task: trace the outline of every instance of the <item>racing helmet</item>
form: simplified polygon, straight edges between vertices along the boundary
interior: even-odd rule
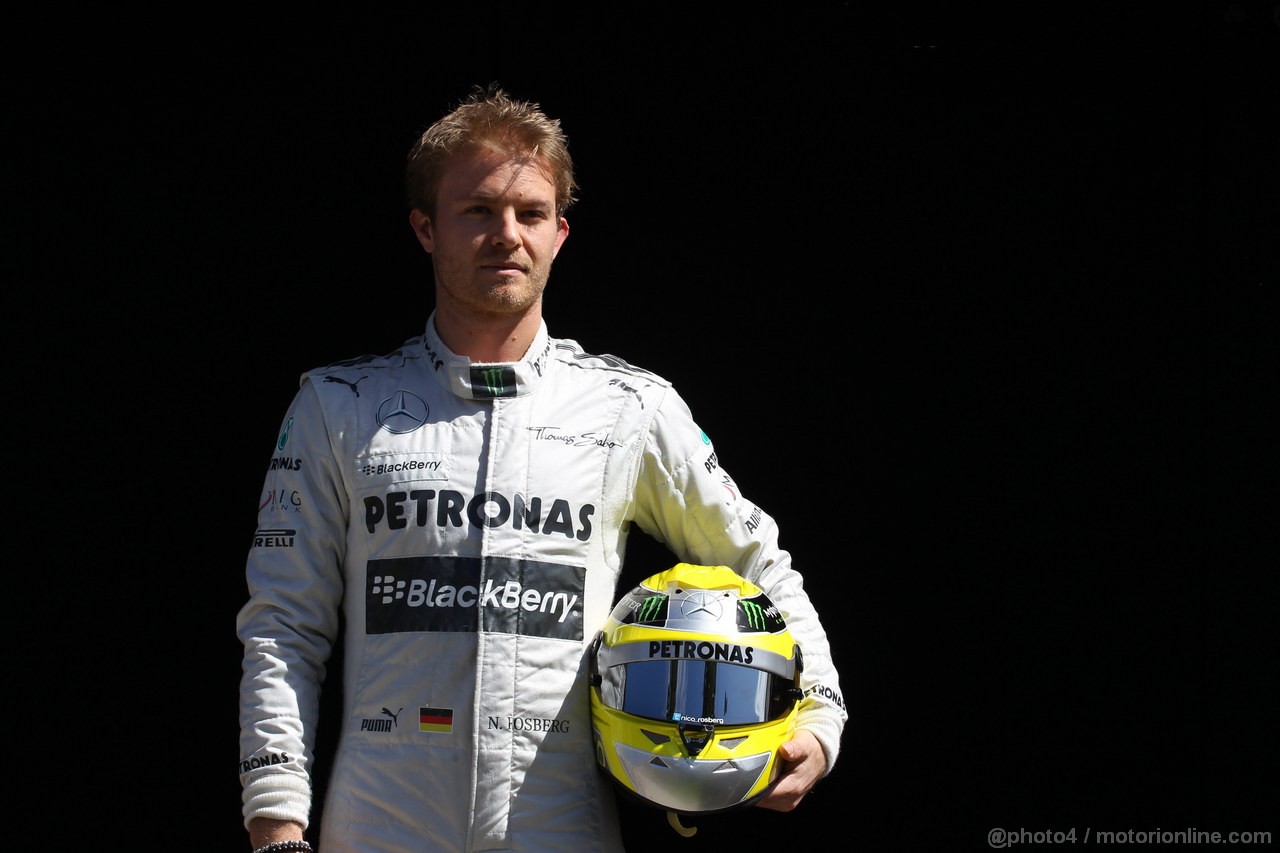
[[[747,805],[762,795],[778,774],[777,747],[791,736],[802,694],[799,683],[803,655],[786,628],[784,617],[760,589],[727,567],[680,564],[647,578],[619,600],[589,649],[590,699],[597,761],[602,771],[638,800],[674,814],[705,814]]]

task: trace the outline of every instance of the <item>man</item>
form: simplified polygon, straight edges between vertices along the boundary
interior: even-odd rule
[[[253,849],[293,850],[309,825],[316,725],[341,726],[318,838],[324,853],[423,850],[621,851],[612,791],[595,766],[587,686],[586,650],[612,608],[632,523],[691,563],[729,566],[762,588],[782,611],[804,654],[804,699],[795,736],[781,747],[784,772],[758,806],[788,812],[833,767],[846,717],[825,632],[769,516],[741,496],[684,402],[666,380],[613,357],[586,354],[575,341],[550,338],[542,314],[542,293],[570,229],[565,214],[577,188],[564,134],[539,108],[492,87],[478,91],[426,131],[410,154],[407,173],[411,226],[433,262],[436,303],[423,333],[387,356],[357,358],[306,373],[287,413],[269,466],[257,533],[246,567],[250,595],[237,620],[245,651],[241,697],[243,813]],[[328,656],[342,630],[344,654],[343,719],[318,721],[319,695]]]

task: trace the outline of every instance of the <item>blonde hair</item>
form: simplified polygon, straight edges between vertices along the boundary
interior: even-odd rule
[[[460,151],[477,147],[488,147],[512,156],[529,156],[539,161],[556,188],[556,214],[561,217],[576,199],[577,185],[567,139],[558,120],[550,119],[536,103],[514,99],[496,83],[476,88],[452,110],[429,126],[409,152],[406,169],[406,192],[409,206],[434,217],[441,176],[450,158]]]

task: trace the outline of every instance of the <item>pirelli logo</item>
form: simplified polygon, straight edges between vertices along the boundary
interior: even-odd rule
[[[366,627],[369,634],[409,632],[489,632],[572,640],[582,640],[582,602],[585,585],[585,567],[501,557],[415,557],[369,561],[366,600]]]

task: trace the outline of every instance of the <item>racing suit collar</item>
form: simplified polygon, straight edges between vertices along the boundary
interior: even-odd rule
[[[521,396],[532,393],[541,380],[551,356],[551,344],[545,320],[541,321],[536,335],[526,353],[519,361],[491,363],[473,362],[466,356],[454,353],[442,341],[436,332],[434,310],[427,320],[423,341],[437,380],[445,389],[462,398],[480,400]]]

